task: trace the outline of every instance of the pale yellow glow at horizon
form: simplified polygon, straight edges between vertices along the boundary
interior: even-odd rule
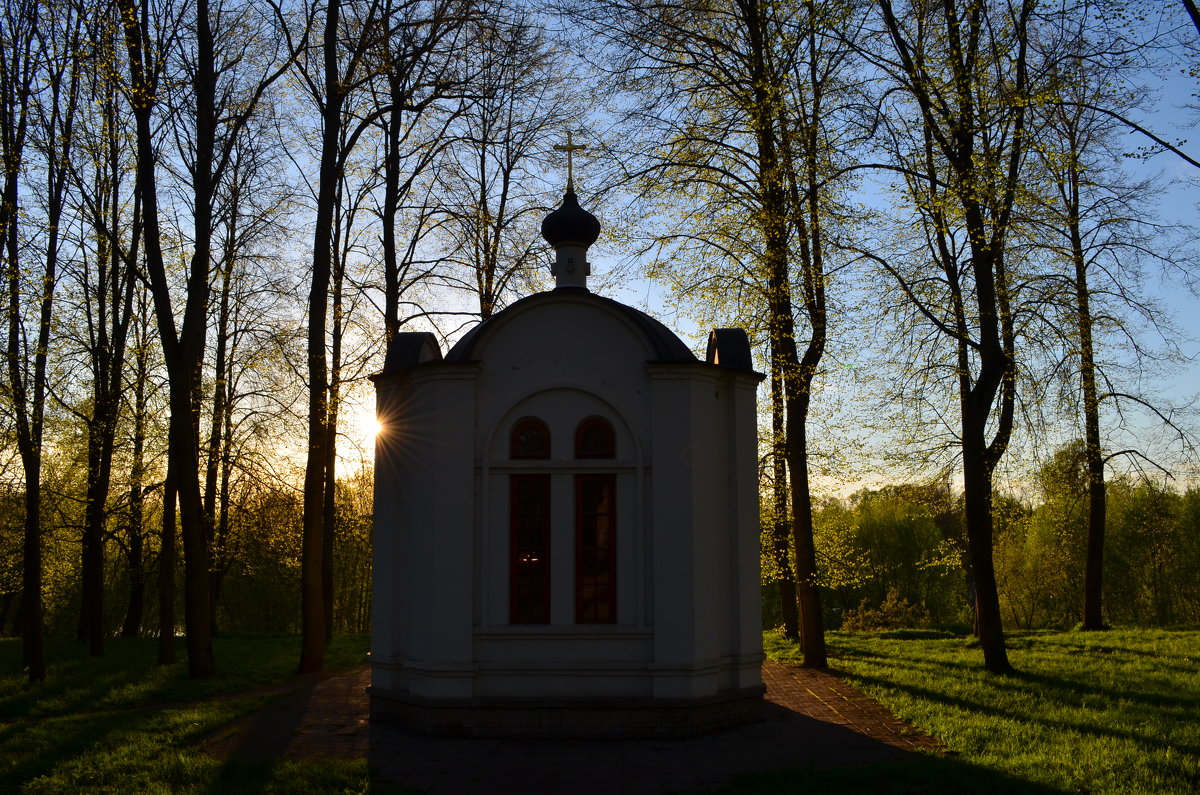
[[[361,437],[363,441],[370,442],[383,430],[383,426],[375,414],[374,407],[368,407],[359,415],[358,424]]]

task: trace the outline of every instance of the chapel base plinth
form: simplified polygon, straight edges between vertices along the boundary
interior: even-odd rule
[[[694,699],[633,698],[629,699],[538,699],[518,698],[433,699],[370,687],[370,720],[399,725],[423,734],[464,737],[579,738],[674,738],[698,736],[762,720],[763,685]]]

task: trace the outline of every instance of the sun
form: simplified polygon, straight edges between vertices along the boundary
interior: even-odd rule
[[[358,415],[357,422],[360,436],[364,441],[371,442],[383,429],[383,425],[376,416],[375,411],[373,406],[366,406],[362,410]]]

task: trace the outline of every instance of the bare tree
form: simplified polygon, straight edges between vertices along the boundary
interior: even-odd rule
[[[478,53],[468,96],[447,131],[452,141],[437,171],[438,197],[444,215],[438,227],[446,249],[442,279],[453,288],[464,290],[478,302],[479,317],[485,320],[504,304],[509,293],[530,293],[546,257],[536,222],[544,215],[550,196],[536,184],[536,175],[547,168],[552,144],[573,120],[583,118],[582,95],[567,90],[567,75],[553,45],[526,12],[500,13],[474,23],[472,39]]]
[[[311,279],[308,300],[307,350],[308,398],[307,462],[305,466],[301,585],[302,645],[299,669],[302,674],[322,669],[326,638],[324,583],[325,528],[324,523],[326,477],[331,439],[329,408],[329,367],[326,350],[330,291],[333,265],[333,231],[339,187],[346,160],[366,125],[353,126],[346,118],[351,95],[376,75],[368,56],[385,38],[381,36],[387,22],[381,2],[344,3],[339,0],[327,0],[320,16],[314,7],[305,24],[311,26],[322,25],[319,68],[301,68],[301,75],[320,113],[320,136]],[[301,59],[301,67],[311,66],[306,59]]]
[[[899,167],[908,174],[910,187],[928,225],[940,273],[910,278],[891,268],[905,294],[954,349],[960,421],[959,426],[968,545],[976,595],[976,623],[987,669],[1009,671],[993,565],[992,476],[1011,439],[1015,398],[1016,361],[1012,303],[1016,284],[1011,281],[1007,256],[1016,202],[1029,142],[1026,125],[1030,100],[1029,39],[1036,0],[993,4],[947,0],[939,4],[914,4],[897,11],[891,0],[880,0],[881,22],[889,49],[875,61],[919,112],[919,155]],[[920,288],[936,279],[944,290],[939,303],[924,302]],[[961,259],[951,244],[951,227],[960,224],[969,255]]]
[[[39,45],[41,5],[33,0],[6,3],[0,15],[0,156],[4,169],[0,209],[0,250],[3,261],[6,376],[25,486],[22,602],[23,620],[23,659],[30,682],[44,681],[46,674],[43,629],[41,522],[41,485],[43,437],[50,335],[57,264],[57,247],[48,244],[42,271],[31,270],[20,244],[19,221],[22,210],[20,191],[30,129],[35,113],[44,54]],[[27,269],[38,274],[29,297],[25,294],[30,287],[22,273]],[[24,309],[28,301],[37,309],[33,317],[27,319]],[[33,322],[32,340],[28,334],[27,322]]]
[[[279,122],[272,101],[262,100],[259,112],[247,122],[246,133],[233,141],[225,177],[217,192],[215,209],[214,282],[215,297],[212,308],[211,397],[205,446],[204,509],[212,524],[211,601],[215,632],[222,581],[234,562],[230,544],[231,496],[243,430],[240,424],[254,388],[252,371],[263,367],[262,347],[270,313],[279,311],[279,295],[291,285],[282,285],[268,272],[279,264],[271,251],[283,241],[288,210],[294,188],[276,173],[282,145],[274,126]]]
[[[440,0],[430,3],[390,0],[386,12],[389,24],[384,85],[374,102],[387,110],[378,118],[383,146],[381,161],[384,192],[379,210],[384,284],[383,314],[386,339],[390,340],[404,323],[401,308],[405,294],[432,275],[435,262],[421,257],[422,245],[433,225],[428,174],[451,140],[447,128],[456,116],[451,109],[440,107],[441,102],[461,95],[468,90],[469,69],[464,68],[464,38],[472,4],[463,0]],[[409,230],[403,246],[395,231],[403,225]]]
[[[106,629],[104,625],[106,524],[110,513],[108,506],[134,291],[138,276],[137,206],[135,200],[132,218],[126,210],[132,158],[120,132],[127,119],[118,87],[96,64],[116,62],[120,49],[119,31],[112,15],[97,13],[90,17],[83,32],[93,51],[75,61],[84,68],[90,118],[80,118],[75,126],[79,156],[71,166],[70,189],[83,230],[75,243],[80,259],[71,270],[78,290],[81,320],[74,332],[86,360],[82,369],[90,375],[90,396],[76,411],[87,431],[85,514],[82,541],[79,640],[87,642],[92,655],[102,654]],[[50,147],[61,149],[55,137]]]
[[[1038,145],[1035,156],[1049,190],[1033,194],[1033,218],[1041,233],[1039,243],[1060,267],[1043,276],[1047,307],[1058,307],[1064,316],[1063,333],[1063,372],[1072,385],[1070,405],[1078,407],[1083,429],[1083,455],[1087,495],[1087,533],[1082,604],[1082,628],[1088,630],[1105,629],[1102,601],[1106,512],[1105,464],[1117,456],[1130,456],[1149,462],[1148,449],[1138,443],[1124,449],[1113,448],[1112,434],[1103,432],[1102,407],[1111,404],[1116,423],[1123,421],[1125,405],[1148,410],[1187,446],[1189,436],[1176,420],[1181,414],[1124,386],[1113,353],[1105,354],[1105,336],[1117,335],[1116,350],[1136,351],[1139,371],[1159,357],[1144,344],[1136,328],[1139,324],[1164,337],[1170,337],[1162,309],[1141,292],[1143,264],[1156,262],[1171,269],[1189,266],[1172,244],[1170,231],[1151,217],[1150,200],[1156,187],[1151,180],[1132,180],[1124,171],[1124,129],[1113,115],[1130,116],[1145,102],[1145,94],[1114,86],[1109,76],[1117,71],[1139,67],[1142,54],[1107,30],[1107,21],[1086,6],[1045,35],[1041,44],[1054,90],[1053,98],[1036,109]]]
[[[439,69],[426,70],[425,58],[441,59],[454,50],[453,38],[471,4],[465,0],[352,1],[328,0],[319,11],[314,5],[306,16],[305,28],[320,25],[322,41],[315,54],[292,47],[301,57],[299,75],[320,115],[320,136],[315,197],[311,283],[308,295],[307,355],[308,391],[308,438],[305,474],[301,594],[303,635],[300,670],[307,672],[321,669],[329,624],[326,617],[332,556],[326,540],[326,514],[334,503],[326,498],[334,452],[336,417],[332,412],[329,352],[329,315],[335,264],[335,225],[346,166],[361,138],[380,120],[390,116],[390,124],[399,126],[404,113],[418,112],[437,96]],[[399,127],[390,127],[388,138],[394,145],[385,162],[385,223],[393,218],[402,180],[397,169]],[[385,244],[385,314],[391,329],[397,321],[392,313],[398,311],[399,265],[393,237],[391,246]],[[372,83],[387,83],[388,104],[361,102]]]
[[[244,14],[253,13],[253,5],[210,5],[209,0],[196,0],[194,7],[176,10],[164,4],[161,23],[152,27],[146,4],[139,9],[132,0],[118,0],[130,65],[130,101],[137,124],[139,189],[145,222],[145,257],[170,384],[171,425],[168,482],[178,500],[185,565],[185,616],[190,674],[198,679],[215,673],[211,636],[211,521],[204,508],[200,485],[200,457],[195,414],[200,368],[206,346],[215,198],[229,164],[235,144],[268,88],[285,72],[291,61],[283,57],[254,64],[250,79],[231,70],[243,57],[244,40],[223,38],[221,34],[244,33]],[[151,41],[151,30],[166,38],[187,30],[192,50],[182,57],[191,95],[176,100],[179,124],[176,129],[190,180],[193,228],[192,248],[181,324],[177,327],[161,246],[160,216],[156,184],[156,141],[152,121],[163,83],[164,56],[175,51],[171,41]],[[269,23],[273,17],[265,16],[258,23]]]

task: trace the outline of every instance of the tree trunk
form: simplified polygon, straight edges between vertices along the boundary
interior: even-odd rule
[[[139,635],[144,613],[146,577],[145,566],[145,483],[144,445],[145,441],[146,398],[145,380],[148,375],[147,351],[140,345],[134,356],[134,375],[132,407],[133,425],[127,523],[128,549],[127,557],[130,582],[130,589],[125,618],[122,629],[122,637],[135,637]]]
[[[144,547],[142,532],[140,527],[142,510],[140,504],[136,510],[131,505],[130,514],[129,547],[127,554],[127,563],[129,572],[130,588],[126,611],[121,633],[121,637],[137,637],[140,633],[145,601],[145,584]],[[134,525],[135,520],[139,526]]]
[[[38,335],[31,369],[24,348],[24,332],[21,319],[21,283],[20,244],[18,231],[19,207],[19,180],[26,135],[31,71],[29,45],[27,39],[25,52],[11,54],[12,62],[4,64],[20,74],[11,76],[3,87],[4,141],[3,154],[5,181],[0,202],[0,243],[3,247],[8,320],[6,356],[18,449],[24,477],[25,501],[22,590],[23,660],[31,683],[44,681],[46,675],[43,632],[41,524],[41,491],[42,437],[47,357],[55,275],[53,271],[43,273]],[[47,258],[47,268],[54,264],[54,258]]]
[[[801,636],[804,666],[822,669],[827,667],[823,616],[817,574],[811,495],[808,476],[806,425],[808,402],[808,394],[788,401],[788,425],[789,469],[792,474],[793,530],[793,544],[795,552]]]
[[[1088,481],[1089,510],[1082,615],[1082,629],[1092,631],[1106,629],[1103,617],[1103,569],[1106,514],[1106,489],[1100,433],[1099,404],[1092,332],[1093,323],[1085,257],[1077,212],[1071,212],[1068,220],[1075,274],[1074,282],[1080,350],[1080,371],[1085,429],[1085,457]],[[1079,173],[1077,168],[1070,175],[1072,200],[1075,208],[1079,207]]]
[[[340,136],[343,89],[339,82],[338,55],[339,1],[329,0],[323,37],[325,95],[318,194],[315,223],[312,279],[308,303],[309,319],[307,338],[309,379],[308,422],[308,450],[304,484],[303,529],[301,570],[302,645],[299,672],[306,673],[322,670],[326,641],[323,553],[325,544],[324,509],[329,425],[328,418],[329,378],[326,354],[327,318],[331,277],[334,211],[340,176]]]
[[[131,103],[136,122],[138,185],[144,213],[145,258],[170,386],[169,468],[177,497],[184,555],[185,611],[189,673],[192,678],[205,678],[216,673],[212,647],[209,587],[209,536],[200,490],[197,427],[193,412],[196,395],[196,379],[205,344],[212,209],[212,162],[215,128],[213,42],[209,24],[207,0],[196,1],[197,70],[194,78],[196,102],[196,161],[193,168],[194,246],[181,331],[177,332],[161,245],[156,185],[152,114],[156,99],[155,54],[148,52],[138,11],[132,0],[118,0],[123,21],[133,89]]]
[[[322,507],[323,537],[321,561],[322,595],[324,618],[324,629],[326,642],[331,641],[334,633],[334,549],[337,505],[336,500],[336,468],[337,448],[336,443],[337,419],[340,408],[341,309],[341,266],[339,265],[334,287],[332,348],[328,408],[328,422],[325,455],[325,488]]]
[[[985,667],[991,672],[1005,672],[1011,670],[1006,651],[993,559],[993,532],[991,498],[991,476],[984,466],[982,450],[972,449],[982,441],[983,429],[981,422],[976,434],[964,433],[963,446],[964,492],[964,511],[966,519],[968,545],[976,595],[976,631],[984,656]],[[972,418],[964,410],[964,427]]]
[[[384,202],[381,215],[384,271],[384,318],[385,340],[390,342],[399,331],[400,269],[395,230],[400,194],[400,100],[402,96],[400,77],[394,68],[389,71],[389,86],[393,109],[386,121],[384,159],[384,173],[385,183]]]
[[[21,616],[23,620],[22,633],[22,658],[30,683],[44,682],[46,675],[43,628],[42,559],[40,539],[40,455],[24,467],[26,491],[25,498],[25,527],[23,547],[23,570]]]
[[[106,407],[96,405],[88,425],[87,454],[87,482],[85,496],[85,513],[82,539],[81,572],[82,597],[78,640],[87,642],[90,656],[103,655],[104,625],[104,528],[111,461],[111,447],[108,468],[104,468],[103,455],[102,422],[95,415],[106,411]],[[107,400],[107,396],[99,394],[93,396],[97,403]]]
[[[107,331],[101,326],[92,365],[94,383],[92,412],[87,425],[87,484],[85,502],[85,524],[83,533],[81,639],[87,641],[91,656],[102,655],[105,634],[104,613],[105,524],[108,517],[107,503],[111,484],[111,473],[120,408],[120,393],[125,364],[125,353],[133,278],[119,278],[117,260],[113,256],[110,263],[109,313],[112,326]]]
[[[956,346],[964,484],[964,506],[969,550],[976,589],[976,623],[987,669],[994,672],[1011,671],[1004,643],[993,561],[992,473],[1008,447],[1015,403],[1015,338],[1005,260],[1006,242],[1026,150],[1025,115],[1028,105],[1028,27],[1035,3],[1024,0],[1003,26],[994,24],[985,3],[956,4],[949,1],[922,20],[922,36],[928,25],[938,25],[939,47],[927,52],[925,42],[907,37],[889,0],[877,3],[896,54],[897,76],[920,110],[925,140],[932,217],[941,236],[948,224],[936,200],[953,199],[968,240],[971,281],[967,288],[958,277],[957,260],[943,249],[939,254],[949,290],[954,316],[953,328],[943,327]],[[1003,148],[985,153],[980,129],[1006,123]],[[991,102],[996,86],[983,80],[1000,79],[1012,100],[999,105]],[[947,165],[947,179],[940,184],[935,178],[934,149]],[[993,411],[996,429],[989,444],[987,434]],[[973,363],[964,351],[969,343],[975,353]],[[920,14],[924,9],[912,6],[909,13]]]
[[[209,539],[212,557],[210,575],[210,611],[211,633],[217,634],[217,608],[221,580],[223,549],[223,538],[219,544],[217,526],[224,523],[224,505],[218,505],[218,492],[222,474],[222,469],[225,416],[229,409],[229,376],[228,349],[231,283],[233,266],[233,250],[227,246],[221,277],[221,285],[218,301],[215,360],[213,369],[214,379],[205,471],[204,511],[213,534]],[[233,225],[236,210],[232,210],[229,224]]]
[[[802,366],[796,343],[790,270],[789,227],[790,212],[785,176],[776,126],[782,111],[766,61],[768,26],[758,1],[745,3],[746,27],[752,64],[750,68],[755,101],[750,120],[757,146],[764,258],[768,275],[768,320],[773,350],[777,350],[784,383],[787,460],[792,502],[792,536],[803,664],[807,667],[823,668],[827,667],[823,619],[817,575],[810,494],[808,480],[806,423],[811,381],[816,369]],[[810,340],[805,363],[814,354],[819,361],[819,352]],[[810,317],[815,333],[819,321]]]
[[[993,559],[992,475],[1011,429],[1012,415],[1011,377],[1014,366],[1005,338],[1003,313],[996,286],[997,268],[1002,268],[988,239],[977,207],[968,207],[965,216],[970,241],[980,339],[978,348],[979,372],[972,385],[970,370],[960,368],[960,402],[964,483],[964,508],[968,544],[976,590],[976,613],[977,631],[987,670],[994,672],[1012,671],[1007,657]],[[996,438],[990,447],[987,442],[987,423],[999,395],[1002,403]]]
[[[158,661],[159,665],[170,665],[176,663],[175,638],[175,580],[176,558],[176,498],[170,461],[163,487],[162,513],[158,584],[159,594],[159,632]]]

